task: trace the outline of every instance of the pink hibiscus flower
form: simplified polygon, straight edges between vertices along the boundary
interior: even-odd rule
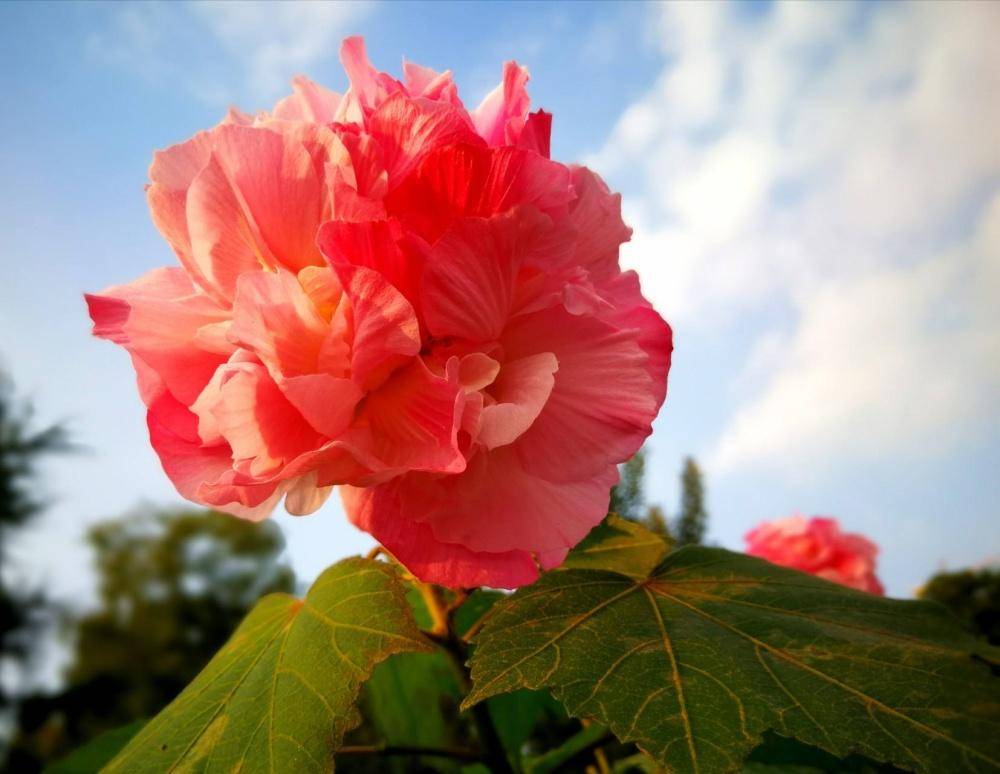
[[[501,84],[474,111],[465,110],[450,75],[405,62],[402,82],[371,67],[359,37],[345,40],[341,55],[351,86],[343,97],[299,76],[292,95],[255,117],[233,110],[218,126],[154,155],[147,194],[154,222],[176,253],[181,266],[154,270],[134,282],[87,296],[95,334],[124,346],[132,357],[154,447],[168,476],[184,497],[245,518],[264,519],[283,496],[291,514],[312,513],[338,484],[349,519],[374,536],[418,577],[445,585],[517,587],[536,579],[540,567],[553,567],[603,517],[619,464],[639,449],[665,396],[672,344],[670,329],[642,296],[636,275],[618,268],[619,245],[631,236],[620,215],[620,201],[593,172],[549,160],[550,115],[528,112],[527,70],[509,61]]]
[[[797,515],[764,523],[745,535],[748,554],[847,586],[879,595],[884,595],[884,588],[875,573],[878,546],[862,535],[842,532],[836,519],[825,517],[807,518]]]

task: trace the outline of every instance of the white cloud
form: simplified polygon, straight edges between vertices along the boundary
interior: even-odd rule
[[[241,97],[257,101],[269,101],[285,90],[290,77],[336,56],[341,38],[353,31],[350,27],[369,12],[374,3],[363,0],[347,1],[269,0],[258,2],[222,2],[210,0],[196,3],[125,3],[112,7],[107,28],[88,37],[87,50],[92,57],[156,83],[182,87],[198,99],[212,105],[224,105]]]
[[[214,0],[193,5],[194,15],[201,18],[232,57],[243,64],[249,80],[260,93],[270,96],[284,88],[290,76],[308,68],[316,62],[337,50],[341,37],[350,32],[349,27],[365,14],[371,4],[364,2],[317,2],[310,0],[272,0],[264,2],[236,2]]]
[[[919,453],[956,441],[999,415],[991,400],[1000,388],[1000,321],[985,289],[997,294],[1000,169],[1000,51],[994,42],[1000,11],[996,4],[777,4],[755,15],[737,4],[668,4],[656,10],[666,64],[653,88],[625,111],[609,141],[589,161],[624,189],[637,234],[622,259],[641,272],[646,292],[679,331],[679,342],[697,336],[718,344],[752,332],[738,389],[754,384],[715,443],[713,462],[726,471],[761,463],[779,467],[794,455],[806,455],[821,467],[847,454]]]
[[[740,408],[720,441],[710,466],[717,471],[794,462],[794,466],[808,466],[832,457],[877,459],[888,452],[922,456],[950,451],[971,431],[999,428],[994,403],[1000,392],[1000,309],[1000,198],[998,194],[984,215],[972,241],[918,265],[871,272],[850,281],[833,281],[809,292],[803,299],[797,330],[776,354],[772,349],[766,367],[774,372],[763,393]]]

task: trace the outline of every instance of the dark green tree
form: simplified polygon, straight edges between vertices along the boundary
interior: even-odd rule
[[[681,511],[678,517],[675,531],[677,541],[679,546],[701,544],[706,530],[708,516],[704,503],[704,489],[701,470],[692,457],[685,458],[681,480],[682,488]]]
[[[284,543],[280,529],[272,522],[255,524],[214,512],[186,511],[131,515],[99,524],[90,529],[88,540],[95,552],[99,579],[99,608],[75,621],[75,647],[67,675],[68,688],[55,696],[41,696],[26,700],[20,709],[19,771],[29,771],[41,761],[50,760],[102,732],[155,714],[189,683],[227,639],[254,603],[268,592],[294,590],[294,575],[283,559]]]
[[[641,448],[634,456],[620,467],[620,482],[612,489],[609,512],[641,524],[653,532],[663,537],[670,538],[670,531],[666,516],[659,505],[646,506],[644,487],[646,467],[646,452]]]
[[[611,491],[611,498],[609,506],[609,511],[629,520],[640,521],[643,515],[644,495],[645,451],[641,448],[637,453],[620,467],[620,481]]]
[[[918,593],[921,598],[941,603],[979,635],[985,638],[993,645],[1000,645],[1000,566],[951,572],[942,572],[932,577]]]
[[[24,529],[44,510],[37,479],[39,461],[48,454],[67,450],[69,446],[64,428],[56,425],[41,429],[34,428],[32,407],[29,403],[16,401],[11,381],[0,372],[0,563],[5,569],[10,567],[10,543],[15,534]],[[51,617],[51,609],[40,591],[22,586],[9,572],[0,574],[0,659],[5,673],[23,670],[34,650],[33,645]],[[0,710],[8,710],[17,697],[8,694],[8,686],[0,682]]]

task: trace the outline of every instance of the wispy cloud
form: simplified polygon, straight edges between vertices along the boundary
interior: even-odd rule
[[[591,162],[620,181],[638,180],[631,213],[638,232],[624,259],[640,270],[651,296],[682,333],[722,342],[755,319],[757,340],[743,352],[746,392],[712,450],[712,465],[718,472],[760,465],[781,469],[789,459],[808,459],[821,468],[848,455],[925,454],[999,424],[993,400],[1000,386],[1000,310],[991,300],[1000,292],[1000,142],[1000,59],[993,32],[1000,23],[1000,8],[991,4],[780,4],[761,10],[733,4],[673,4],[656,9],[665,63],[656,85],[622,115],[614,134]]]
[[[336,56],[340,39],[373,8],[373,3],[362,0],[338,2],[295,0],[248,2],[206,0],[198,3],[129,2],[113,6],[104,29],[91,33],[86,44],[90,56],[154,83],[186,88],[193,96],[214,106],[243,98],[256,101],[269,101],[282,92],[291,76]]]

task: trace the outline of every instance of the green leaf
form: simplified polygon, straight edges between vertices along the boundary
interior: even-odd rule
[[[364,687],[363,715],[376,740],[389,746],[460,747],[465,740],[462,727],[457,720],[462,693],[455,667],[442,650],[432,653],[406,653],[393,657],[378,666]],[[438,770],[457,770],[459,765],[446,759],[429,759]],[[382,762],[386,769],[407,770],[408,759],[401,757],[395,760]]]
[[[105,732],[45,769],[45,774],[91,774],[101,769],[134,737],[147,721],[143,719]]]
[[[604,571],[570,570],[551,573],[499,604],[480,633],[471,662],[474,685],[466,704],[514,689],[549,687],[573,716],[595,718],[624,742],[633,741],[673,772],[734,772],[768,728],[842,756],[855,752],[917,771],[996,771],[1000,757],[1000,683],[978,659],[997,659],[997,651],[975,641],[938,605],[882,599],[721,549],[690,547],[672,554],[645,580]]]
[[[611,513],[596,527],[571,551],[562,565],[562,569],[597,569],[614,571],[636,578],[646,578],[663,558],[670,546],[664,539],[634,522],[622,518]]]
[[[376,664],[397,652],[431,650],[415,626],[402,588],[390,567],[376,561],[354,558],[334,564],[318,578],[303,601],[281,593],[264,597],[202,672],[167,708],[153,719],[109,765],[108,772],[215,771],[331,771],[333,755],[346,731],[359,721],[354,705],[358,692]]]

